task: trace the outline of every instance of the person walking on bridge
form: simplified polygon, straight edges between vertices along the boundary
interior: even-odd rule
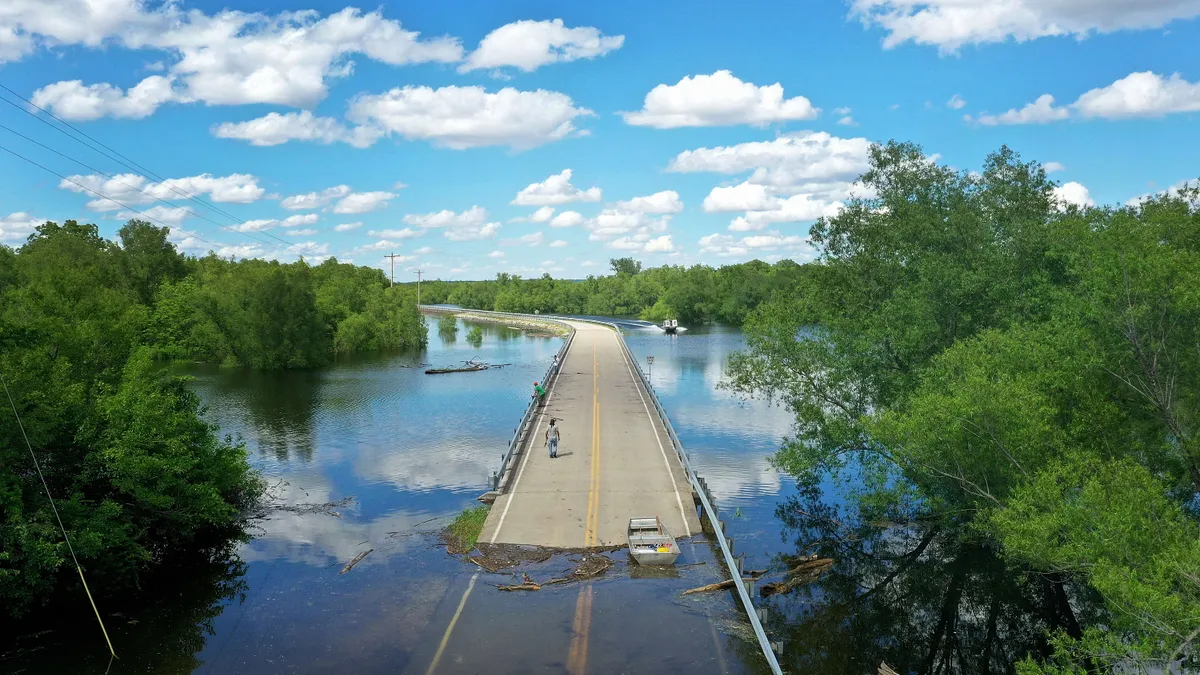
[[[558,455],[558,447],[560,436],[560,428],[556,426],[554,418],[551,418],[548,428],[545,435],[546,443],[549,449],[549,456],[555,459]]]

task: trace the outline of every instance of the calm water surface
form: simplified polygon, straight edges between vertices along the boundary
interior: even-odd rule
[[[436,533],[483,491],[527,403],[532,382],[542,374],[562,340],[527,336],[502,326],[482,325],[485,340],[478,349],[465,343],[467,325],[461,322],[457,337],[438,335],[436,320],[429,320],[430,346],[421,354],[352,358],[320,371],[273,374],[203,367],[186,368],[212,422],[245,441],[279,508],[258,522],[234,556],[170,581],[153,610],[108,618],[119,655],[112,673],[426,673],[436,657],[439,673],[565,672],[579,656],[570,645],[585,604],[591,618],[587,668],[593,672],[764,672],[765,664],[727,593],[681,597],[680,591],[722,578],[713,551],[703,539],[685,543],[678,569],[659,579],[644,579],[645,571],[619,564],[595,583],[547,587],[539,593],[502,593],[493,587],[512,578],[485,574],[444,552]],[[642,322],[623,322],[631,349],[647,371],[698,472],[705,477],[750,569],[779,566],[778,555],[815,552],[839,558],[835,573],[797,594],[767,601],[770,628],[788,642],[784,660],[803,672],[856,672],[882,657],[921,672],[926,651],[943,649],[946,639],[917,615],[948,610],[945,589],[959,587],[952,609],[986,621],[987,614],[962,603],[1002,603],[979,589],[992,582],[978,575],[971,553],[927,543],[916,589],[899,573],[881,590],[870,589],[892,569],[863,563],[881,549],[878,542],[847,548],[812,518],[832,506],[830,495],[803,491],[766,461],[792,427],[790,412],[718,389],[729,354],[745,344],[739,330],[701,326],[671,338]],[[44,649],[21,667],[23,672],[104,672],[108,663],[93,626],[81,624],[68,649]],[[510,366],[486,372],[425,376],[424,365],[453,366],[473,357]],[[541,581],[571,571],[572,560],[559,556],[527,570]],[[919,546],[923,532],[888,536],[888,545],[902,548],[909,536]],[[1020,630],[1009,611],[1003,630],[1016,642]],[[1005,603],[1026,612],[1029,600],[1019,592]],[[356,554],[371,551],[351,572],[338,573]],[[954,660],[952,649],[946,672],[975,672]],[[467,589],[473,589],[463,612],[457,611]],[[1043,625],[1026,620],[1028,632]]]

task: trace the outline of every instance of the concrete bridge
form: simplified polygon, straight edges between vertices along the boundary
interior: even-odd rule
[[[686,472],[640,378],[636,376],[620,335],[607,326],[579,321],[563,321],[575,329],[574,338],[548,384],[546,399],[519,443],[501,481],[501,493],[492,508],[479,540],[496,544],[526,544],[557,548],[599,547],[624,544],[629,518],[658,516],[675,537],[688,536],[701,532],[693,491]],[[545,432],[552,417],[561,433],[558,459],[551,459],[545,447]]]

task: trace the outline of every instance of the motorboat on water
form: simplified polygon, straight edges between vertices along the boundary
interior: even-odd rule
[[[630,554],[639,565],[673,565],[680,553],[680,549],[674,538],[667,530],[658,517],[645,517],[641,518],[631,518],[628,526],[627,537]]]
[[[678,329],[678,321],[673,319],[667,319],[663,321],[662,327],[663,331],[667,334],[676,334]]]

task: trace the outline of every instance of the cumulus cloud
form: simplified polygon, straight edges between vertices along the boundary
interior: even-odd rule
[[[560,240],[555,240],[550,243],[548,247],[554,248],[558,248],[565,247],[569,244],[567,241],[559,239]]]
[[[722,257],[748,257],[752,255],[759,256],[765,253],[782,250],[788,253],[790,257],[806,261],[816,257],[816,251],[810,243],[807,237],[795,235],[786,235],[776,232],[747,236],[738,239],[734,236],[716,233],[702,237],[699,241],[701,253],[713,254]]]
[[[840,138],[824,132],[800,132],[779,137],[770,141],[759,141],[712,148],[704,147],[679,153],[668,165],[667,171],[685,173],[708,172],[732,175],[750,172],[749,182],[786,191],[819,191],[822,185],[843,184],[854,179],[869,168],[868,154],[871,143],[865,138]]]
[[[86,121],[106,117],[136,119],[144,118],[154,113],[161,105],[173,101],[186,101],[187,97],[175,91],[171,79],[155,75],[146,78],[126,91],[116,86],[105,83],[86,85],[80,80],[56,82],[36,90],[31,97],[32,102],[39,107],[50,110],[61,118],[74,121]]]
[[[726,212],[774,209],[779,201],[765,185],[743,182],[734,186],[714,187],[701,205],[705,212]]]
[[[1067,119],[1070,114],[1068,109],[1054,106],[1055,99],[1052,95],[1044,94],[1034,101],[1019,109],[1011,109],[999,115],[980,114],[975,120],[980,124],[989,126],[1000,125],[1029,124],[1040,124]]]
[[[1087,207],[1095,205],[1088,189],[1080,183],[1071,181],[1053,189],[1053,195],[1056,201],[1060,204],[1060,209],[1069,206]]]
[[[504,251],[498,250],[494,250],[488,254],[488,258],[498,259],[503,258],[507,255]]]
[[[226,122],[213,127],[212,132],[215,137],[246,141],[255,146],[266,147],[278,145],[294,140],[315,142],[327,145],[336,142],[343,142],[358,148],[369,147],[383,135],[383,131],[376,127],[363,125],[348,127],[336,119],[314,116],[309,110],[282,114],[273,111],[262,117],[243,122]]]
[[[657,192],[651,195],[636,197],[631,200],[617,202],[616,206],[618,210],[652,214],[674,214],[683,211],[683,204],[677,192],[670,190]]]
[[[348,117],[359,125],[368,125],[409,140],[425,140],[439,146],[456,149],[490,146],[507,146],[519,151],[566,138],[577,131],[574,122],[578,117],[593,115],[592,111],[579,107],[565,94],[546,90],[520,91],[510,87],[491,94],[479,86],[449,86],[436,89],[424,86],[407,86],[376,95],[362,95],[352,100]]]
[[[368,235],[385,239],[394,240],[401,240],[410,238],[419,237],[423,232],[409,228],[396,229],[374,230],[368,231]]]
[[[1166,190],[1153,193],[1144,194],[1126,201],[1126,206],[1133,207],[1138,207],[1150,199],[1169,195],[1173,197],[1178,197],[1184,194],[1198,207],[1200,207],[1200,199],[1197,199],[1197,191],[1200,191],[1200,180],[1194,179],[1185,179],[1177,183]]]
[[[310,236],[318,232],[318,230],[310,228],[305,228],[307,229],[291,230],[286,233],[291,236]]]
[[[954,94],[946,103],[947,107],[955,110],[959,110],[966,106],[967,102],[958,94]]]
[[[762,86],[742,81],[727,70],[721,70],[709,75],[686,76],[674,85],[659,84],[646,95],[641,111],[621,113],[627,124],[660,128],[719,126],[747,124],[761,126],[774,122],[814,119],[820,112],[803,95],[785,99],[782,85],[778,83]]]
[[[159,205],[140,209],[136,212],[132,211],[118,211],[116,218],[123,221],[136,218],[149,220],[153,222],[171,227],[178,226],[186,219],[194,214],[190,209],[182,207],[172,207]]]
[[[285,228],[289,228],[315,224],[319,218],[318,214],[297,214],[286,218],[280,222],[281,226]]]
[[[843,126],[857,126],[857,122],[853,118],[852,116],[846,115],[837,120],[837,124]]]
[[[584,223],[586,219],[581,213],[574,211],[564,211],[555,216],[550,222],[551,227],[571,227],[580,225]]]
[[[478,206],[474,206],[462,212],[447,210],[424,214],[411,214],[404,216],[403,222],[425,229],[440,228],[444,230],[444,236],[452,241],[467,241],[494,238],[502,225],[497,222],[487,222],[487,210]]]
[[[371,192],[351,193],[341,198],[333,208],[333,212],[339,214],[357,214],[366,213],[386,208],[390,200],[396,197],[395,193],[384,191],[373,191]]]
[[[0,242],[15,242],[24,241],[37,227],[45,221],[34,218],[24,212],[16,212],[0,218]]]
[[[808,194],[798,194],[777,201],[766,209],[756,210],[748,210],[744,216],[739,216],[730,223],[729,230],[740,232],[762,230],[767,224],[783,222],[801,222],[814,221],[819,218],[835,216],[843,206],[843,202],[819,200]]]
[[[1200,0],[1113,0],[1106,2],[1092,2],[1085,0],[1007,0],[1001,3],[990,0],[851,0],[851,16],[858,18],[866,25],[880,27],[888,33],[882,42],[887,49],[909,42],[937,47],[944,52],[952,52],[967,44],[1004,42],[1010,39],[1019,42],[1050,36],[1073,36],[1082,39],[1092,34],[1162,27],[1172,21],[1200,16]]]
[[[208,173],[154,183],[141,175],[129,173],[106,177],[98,175],[73,175],[60,181],[59,188],[91,196],[102,193],[107,198],[97,198],[87,203],[88,208],[95,211],[112,211],[125,208],[122,204],[132,206],[152,203],[161,200],[168,201],[185,200],[193,196],[206,196],[213,202],[248,204],[259,200],[266,194],[266,190],[258,185],[258,178],[249,174],[232,174],[216,178]]]
[[[282,208],[289,210],[308,210],[322,207],[335,200],[350,194],[353,190],[347,185],[338,185],[321,191],[290,196],[282,200],[280,204]]]
[[[530,246],[538,246],[544,241],[544,235],[541,231],[536,232],[524,235],[518,238],[518,242]]]
[[[548,206],[543,206],[535,211],[529,218],[530,222],[539,223],[549,222],[553,216],[555,211],[554,207]]]
[[[557,174],[549,177],[543,181],[533,183],[520,190],[511,203],[516,205],[535,206],[555,206],[576,201],[589,202],[600,201],[602,194],[601,189],[597,187],[592,187],[585,190],[580,189],[571,184],[572,170],[568,168]]]
[[[287,11],[276,14],[224,10],[213,14],[181,7],[179,3],[146,3],[139,0],[111,0],[81,3],[74,0],[20,1],[0,14],[0,61],[19,59],[42,46],[82,45],[95,48],[112,42],[129,49],[165,51],[172,56],[164,65],[167,74],[147,79],[127,92],[106,84],[67,86],[50,85],[59,97],[47,99],[54,111],[80,120],[99,113],[126,117],[169,101],[199,101],[213,106],[264,103],[310,108],[327,96],[329,81],[349,76],[354,67],[350,57],[357,54],[390,65],[460,61],[464,51],[456,38],[423,39],[377,11],[366,13],[351,7],[323,17],[316,11]]]
[[[345,223],[335,226],[334,230],[338,232],[345,232],[354,230],[359,228],[364,224],[361,222],[353,222],[349,223]]]
[[[1055,161],[1043,163],[1043,169],[1047,174],[1064,171],[1066,168],[1063,164]]]
[[[530,73],[543,65],[601,56],[621,47],[625,36],[604,36],[599,29],[592,27],[567,28],[560,18],[549,21],[521,20],[499,27],[487,35],[459,68],[459,72],[468,72],[480,69],[497,69],[511,66]]]
[[[1161,117],[1165,115],[1200,111],[1200,83],[1187,82],[1178,73],[1165,77],[1149,71],[1133,73],[1106,86],[1095,88],[1084,93],[1073,103],[1065,107],[1054,107],[1054,96],[1045,94],[1020,109],[1012,109],[1000,115],[981,115],[975,120],[984,125],[1042,123],[1063,120],[1071,117],[1088,119],[1095,118],[1112,120],[1117,119]]]

